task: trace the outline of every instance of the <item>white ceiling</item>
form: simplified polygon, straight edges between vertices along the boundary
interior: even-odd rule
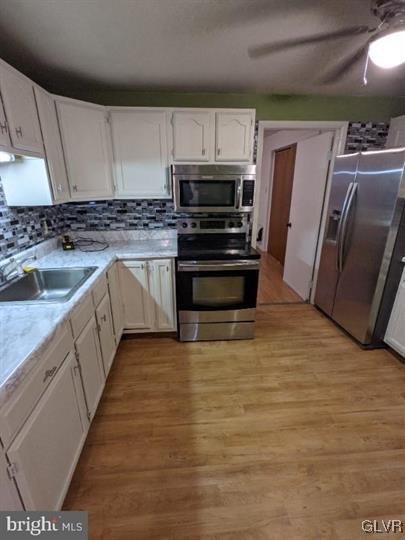
[[[248,59],[247,50],[248,46],[291,37],[335,30],[343,27],[376,22],[369,12],[370,0],[0,0],[0,56],[52,90],[62,91],[77,87],[114,89],[241,92],[295,93],[361,95],[405,95],[405,67],[389,72],[372,68],[369,75],[369,86],[364,88],[361,83],[363,65],[359,65],[336,84],[328,86],[320,84],[319,78],[339,60],[365,41],[366,37],[358,36],[316,46],[304,46],[256,60]]]

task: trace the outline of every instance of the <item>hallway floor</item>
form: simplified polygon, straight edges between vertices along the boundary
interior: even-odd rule
[[[89,540],[198,540],[364,540],[361,523],[365,519],[405,519],[405,439],[404,420],[405,398],[405,366],[385,350],[364,351],[314,308],[308,304],[259,306],[256,339],[244,341],[181,343],[172,338],[141,337],[122,341],[63,508],[89,511]]]
[[[291,288],[283,281],[283,268],[281,264],[267,252],[260,251],[261,255],[261,266],[259,278],[258,303],[263,304],[292,303],[303,302],[303,299]]]

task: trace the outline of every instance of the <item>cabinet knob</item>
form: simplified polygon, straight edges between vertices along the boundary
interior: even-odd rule
[[[46,382],[47,379],[52,377],[55,373],[57,369],[57,366],[54,366],[50,369],[45,371],[44,378],[43,377],[43,382]]]
[[[107,318],[106,314],[105,314],[101,316],[101,319],[105,322],[107,322]]]
[[[77,192],[78,190],[78,189],[77,185],[73,185],[72,187],[73,191]]]
[[[217,155],[219,156],[221,153],[221,149],[219,148],[217,148]]]
[[[22,127],[20,125],[19,127],[15,129],[16,133],[16,134],[18,137],[22,137],[23,135]]]
[[[58,184],[57,189],[58,192],[63,192],[63,188],[61,184]]]
[[[206,149],[204,147],[202,150],[202,154],[204,157],[206,153]]]
[[[7,123],[5,120],[4,124],[1,124],[0,122],[0,129],[2,134],[8,132],[8,128]]]

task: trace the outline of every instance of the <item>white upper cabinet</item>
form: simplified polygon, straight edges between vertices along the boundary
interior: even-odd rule
[[[68,201],[70,197],[69,188],[61,141],[58,123],[54,97],[42,89],[36,86],[35,91],[35,95],[40,121],[41,128],[45,149],[50,179],[52,185],[53,197],[54,202],[60,203]]]
[[[38,116],[34,97],[33,84],[30,80],[10,67],[2,64],[0,68],[0,80],[2,96],[12,143],[13,147],[19,150],[41,153],[43,152],[43,145]]]
[[[3,146],[9,147],[11,145],[11,141],[9,133],[9,130],[6,118],[2,101],[0,100],[0,145]]]
[[[254,119],[254,112],[250,111],[244,112],[234,112],[222,111],[216,113],[216,136],[215,161],[250,161],[252,158]]]
[[[111,110],[111,121],[116,184],[116,198],[167,198],[171,196],[169,178],[166,115],[165,111],[137,110],[128,108],[124,110]]]
[[[109,135],[107,114],[104,107],[71,100],[65,100],[57,98],[56,102],[63,145],[72,200],[90,200],[111,199],[113,195],[111,152]]]
[[[171,120],[172,128],[172,156],[174,162],[194,161],[199,162],[210,161],[212,158],[212,149],[211,145],[213,138],[213,129],[214,119],[212,111],[202,110],[200,111],[177,111],[173,112]]]

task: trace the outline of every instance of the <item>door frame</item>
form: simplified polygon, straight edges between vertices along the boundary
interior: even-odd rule
[[[330,131],[334,132],[332,151],[328,173],[325,184],[325,202],[329,197],[334,166],[334,161],[337,155],[342,154],[344,151],[349,121],[258,121],[258,136],[256,166],[256,188],[255,186],[256,197],[260,192],[263,181],[261,167],[262,169],[264,134],[266,129],[291,130],[311,130]],[[311,290],[310,303],[314,304],[316,284],[320,260],[322,244],[319,239],[323,238],[325,230],[327,214],[327,205],[324,203],[321,219],[313,275],[313,281],[314,285]],[[258,215],[259,206],[255,204],[253,213],[252,234],[252,246],[257,247]],[[266,203],[266,212],[267,220],[269,220],[269,211],[271,207],[272,179],[271,175],[269,190],[269,197]]]

